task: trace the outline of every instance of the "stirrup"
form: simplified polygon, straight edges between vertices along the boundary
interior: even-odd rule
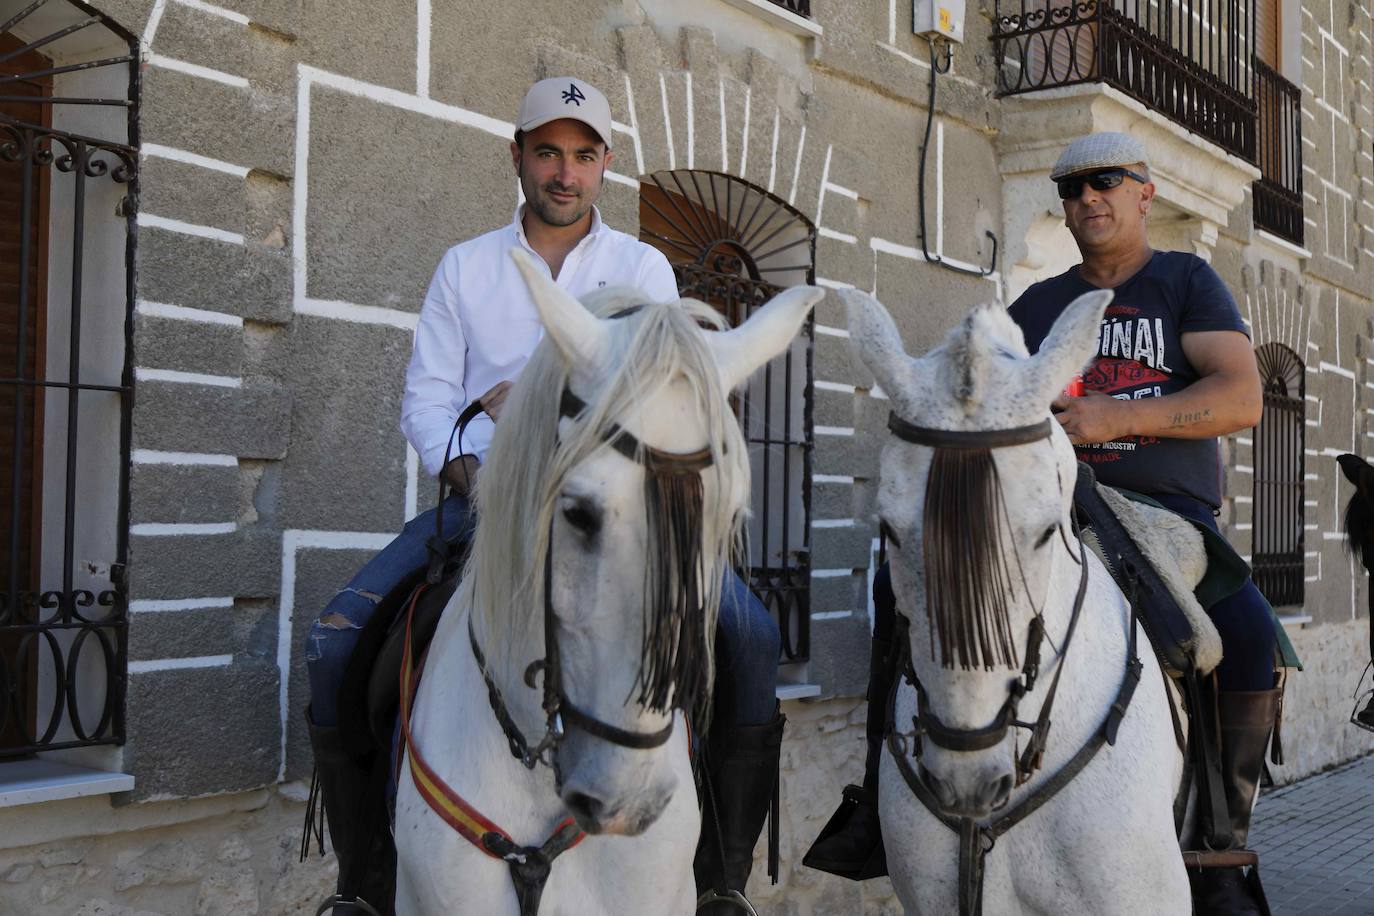
[[[378,910],[361,898],[355,896],[350,898],[340,894],[334,894],[324,900],[316,911],[315,916],[323,916],[340,906],[346,905],[358,907],[370,916],[383,916]]]
[[[709,889],[698,898],[696,905],[697,911],[709,904],[717,902],[729,904],[752,916],[758,916],[758,912],[746,897],[739,891],[728,889],[723,894],[713,889]]]

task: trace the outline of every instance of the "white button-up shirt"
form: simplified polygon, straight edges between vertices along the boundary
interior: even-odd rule
[[[454,246],[441,259],[424,300],[417,325],[402,405],[400,427],[430,475],[439,475],[456,418],[473,401],[502,381],[516,379],[542,336],[542,326],[530,293],[508,252],[518,244],[543,263],[526,239],[522,228],[523,204],[510,225]],[[675,277],[665,256],[649,245],[605,225],[594,207],[590,231],[568,254],[555,282],[575,297],[605,286],[636,287],[660,302],[678,299]],[[482,412],[467,427],[461,449],[455,441],[450,458],[465,450],[484,460],[495,428],[492,419]]]

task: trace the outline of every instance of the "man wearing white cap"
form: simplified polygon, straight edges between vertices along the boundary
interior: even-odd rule
[[[1233,297],[1210,265],[1192,253],[1153,251],[1146,237],[1146,221],[1154,195],[1143,143],[1126,133],[1097,133],[1080,138],[1067,146],[1051,174],[1064,205],[1065,221],[1080,250],[1083,263],[1029,288],[1009,309],[1035,353],[1058,314],[1077,295],[1096,289],[1113,289],[1115,296],[1104,317],[1098,355],[1084,372],[1082,397],[1060,397],[1052,407],[1079,454],[1102,483],[1141,492],[1213,532],[1222,494],[1218,437],[1253,426],[1261,419],[1262,390],[1253,348]],[[1206,609],[1223,639],[1224,658],[1217,670],[1222,777],[1235,844],[1244,848],[1263,761],[1280,700],[1273,671],[1275,636],[1269,606],[1249,579],[1239,591]],[[1237,868],[1190,872],[1198,913],[1261,913],[1257,892]]]
[[[445,539],[463,539],[470,528],[468,493],[486,455],[508,391],[542,337],[542,327],[530,293],[508,253],[518,246],[537,256],[557,284],[578,297],[604,286],[635,287],[661,302],[679,298],[673,270],[662,252],[604,224],[595,205],[614,154],[610,102],[594,86],[574,77],[554,77],[534,83],[522,102],[509,152],[524,198],[509,225],[452,247],[442,256],[422,305],[407,373],[400,426],[429,473],[442,476],[455,490],[439,508],[419,514],[332,599],[309,631],[305,650],[312,696],[307,716],[321,790],[340,867],[340,888],[370,863],[355,860],[352,838],[360,829],[357,800],[366,789],[367,774],[358,771],[342,742],[337,697],[361,630],[386,594],[415,584],[430,560],[427,542],[435,533],[438,510]],[[730,772],[718,777],[719,821],[727,859],[708,854],[698,882],[742,891],[769,799],[783,725],[774,694],[781,637],[776,624],[738,576],[729,573],[722,594],[719,621],[715,731],[742,753],[721,752],[717,762]],[[458,417],[474,402],[481,407],[458,442],[449,443]]]
[[[1091,464],[1100,482],[1141,492],[1213,531],[1221,494],[1218,437],[1256,424],[1262,407],[1261,387],[1249,335],[1227,288],[1208,264],[1190,253],[1152,251],[1145,233],[1154,193],[1143,143],[1126,133],[1097,133],[1070,143],[1050,175],[1064,204],[1065,221],[1081,252],[1082,264],[1028,289],[1009,309],[1034,353],[1062,310],[1076,297],[1095,288],[1112,288],[1116,295],[1104,318],[1100,354],[1084,375],[1085,395],[1057,399],[1052,407],[1083,461]],[[1218,669],[1223,740],[1223,777],[1236,840],[1243,846],[1266,747],[1279,700],[1273,673],[1275,637],[1267,603],[1249,579],[1239,591],[1208,608],[1224,642],[1224,660]],[[886,566],[874,578],[875,620],[869,691],[868,757],[863,785],[846,787],[843,803],[806,857],[806,865],[861,880],[886,873],[877,807],[877,771],[882,752],[884,701],[895,676],[892,637],[895,602]],[[1200,913],[1259,913],[1239,870],[1212,870],[1194,886]]]

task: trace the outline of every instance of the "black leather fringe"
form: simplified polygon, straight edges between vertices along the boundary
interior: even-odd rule
[[[706,585],[702,560],[703,484],[700,472],[648,463],[645,473],[645,500],[649,532],[647,581],[652,585],[646,593],[641,670],[637,680],[638,702],[647,709],[666,710],[672,705],[690,712],[693,722],[702,723],[709,702],[708,653],[703,589]]]
[[[1007,604],[1012,582],[1006,561],[1000,523],[1002,515],[1000,479],[990,449],[950,449],[936,448],[926,487],[923,524],[926,597],[931,620],[931,651],[943,667],[968,669],[1018,665],[1016,649],[1011,635]]]

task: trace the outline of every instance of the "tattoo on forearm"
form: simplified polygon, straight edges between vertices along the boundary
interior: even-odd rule
[[[1211,409],[1202,409],[1204,410],[1184,413],[1182,412],[1173,414],[1169,419],[1169,423],[1167,428],[1175,429],[1206,421],[1211,419]]]

